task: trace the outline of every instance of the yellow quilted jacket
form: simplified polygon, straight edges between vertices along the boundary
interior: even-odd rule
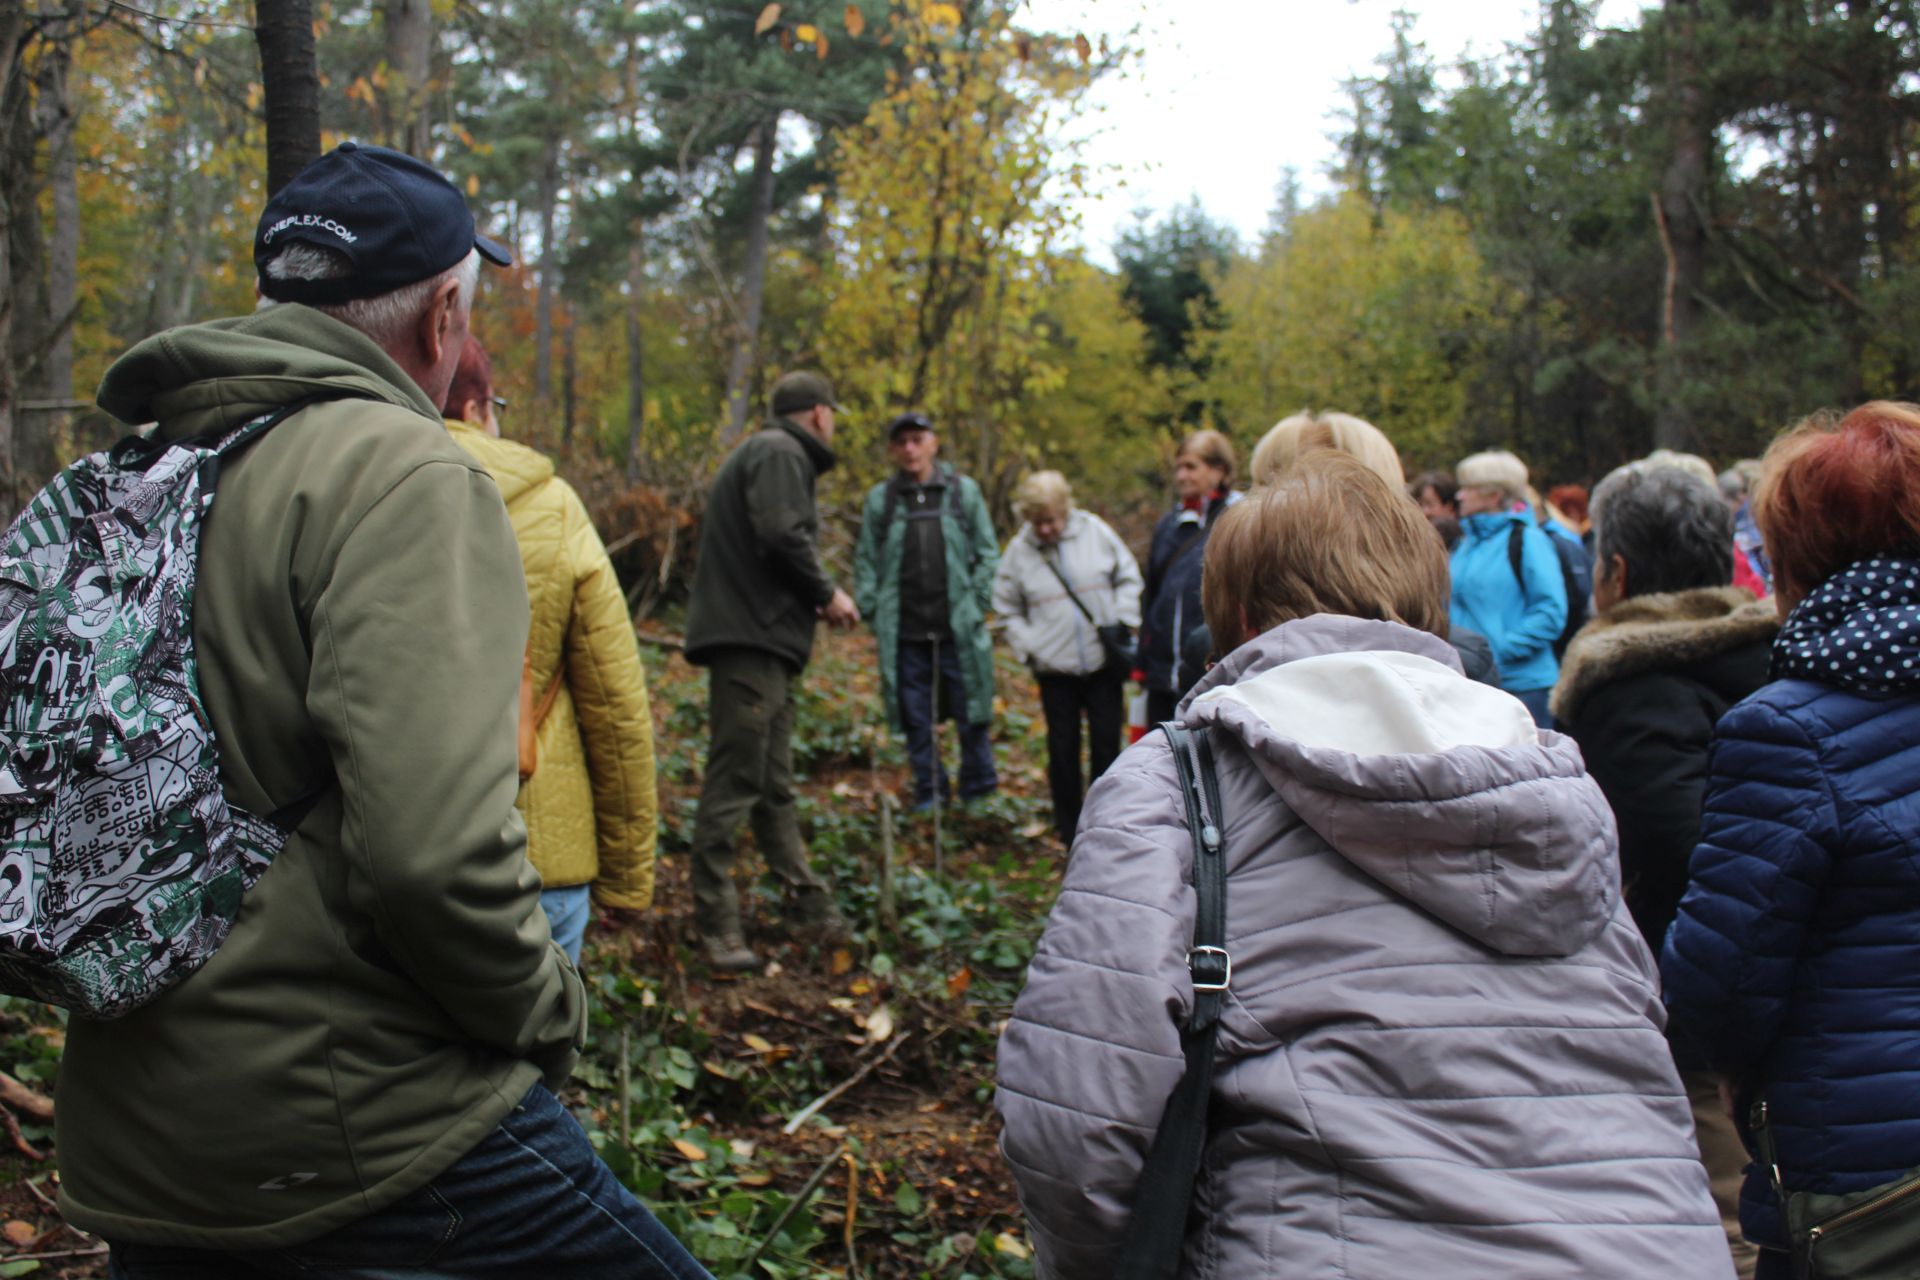
[[[495,477],[519,542],[532,611],[529,645],[536,701],[564,666],[564,683],[538,733],[538,769],[520,790],[518,802],[528,831],[527,854],[548,889],[590,883],[596,903],[612,908],[645,909],[653,896],[657,804],[651,719],[644,673],[626,605],[608,556],[575,489],[555,475],[551,460],[526,446],[493,437],[464,422],[448,421],[449,432]]]

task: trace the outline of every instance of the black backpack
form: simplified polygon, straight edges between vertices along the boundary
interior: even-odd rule
[[[1565,625],[1552,645],[1556,658],[1563,656],[1570,641],[1588,619],[1590,609],[1591,571],[1584,558],[1584,551],[1578,552],[1563,539],[1542,527],[1540,531],[1548,540],[1557,556],[1565,590],[1567,606]],[[1508,559],[1516,581],[1524,594],[1523,556],[1525,524],[1513,524],[1508,541]]]

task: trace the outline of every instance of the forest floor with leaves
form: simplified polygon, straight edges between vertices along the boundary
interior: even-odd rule
[[[770,880],[743,891],[749,937],[768,963],[761,974],[729,978],[708,971],[692,931],[687,855],[705,750],[706,680],[671,647],[645,646],[654,705],[662,816],[657,906],[646,923],[620,931],[590,930],[582,966],[592,1000],[590,1042],[564,1097],[608,1163],[721,1280],[841,1277],[1013,1280],[1033,1274],[1017,1203],[1000,1157],[991,1102],[994,1049],[1057,887],[1065,851],[1051,832],[1044,776],[1044,731],[1029,674],[1001,658],[996,738],[1001,794],[941,817],[938,852],[930,814],[882,814],[883,793],[904,801],[910,791],[901,743],[885,729],[871,637],[824,635],[799,693],[795,751],[802,829],[853,930],[846,942],[824,946],[785,929]],[[50,1157],[38,1162],[15,1150],[0,1157],[0,1276],[77,1280],[106,1274],[98,1245],[61,1226],[49,1199],[57,1188],[50,1128],[23,1114],[20,1142]],[[63,1034],[57,1011],[19,1001],[0,1003],[0,1070],[50,1092]],[[891,895],[883,892],[880,851],[892,826]],[[744,834],[743,867],[762,866]]]

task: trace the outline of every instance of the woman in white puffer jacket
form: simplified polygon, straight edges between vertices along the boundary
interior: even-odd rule
[[[1043,471],[1026,476],[1014,495],[1014,510],[1023,523],[1004,551],[995,577],[992,603],[1015,655],[1036,674],[1048,730],[1048,772],[1056,829],[1064,840],[1072,840],[1082,806],[1081,723],[1086,720],[1089,758],[1088,783],[1100,777],[1121,748],[1123,689],[1131,665],[1110,660],[1098,629],[1116,625],[1137,629],[1143,576],[1133,555],[1106,521],[1073,506],[1070,486],[1058,471]]]

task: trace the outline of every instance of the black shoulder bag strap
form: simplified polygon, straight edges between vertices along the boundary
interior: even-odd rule
[[[1100,625],[1080,598],[1072,585],[1066,578],[1058,563],[1058,553],[1057,548],[1053,557],[1049,557],[1043,549],[1040,553],[1040,557],[1066,591],[1071,600],[1097,633]]]
[[[1138,1182],[1115,1280],[1173,1280],[1178,1275],[1195,1181],[1205,1144],[1218,1019],[1231,979],[1231,959],[1224,946],[1226,880],[1217,778],[1209,740],[1168,721],[1159,726],[1169,742],[1179,775],[1193,849],[1194,881],[1197,899],[1193,946],[1187,956],[1194,994],[1192,1015],[1181,1036],[1186,1068],[1164,1111]]]

